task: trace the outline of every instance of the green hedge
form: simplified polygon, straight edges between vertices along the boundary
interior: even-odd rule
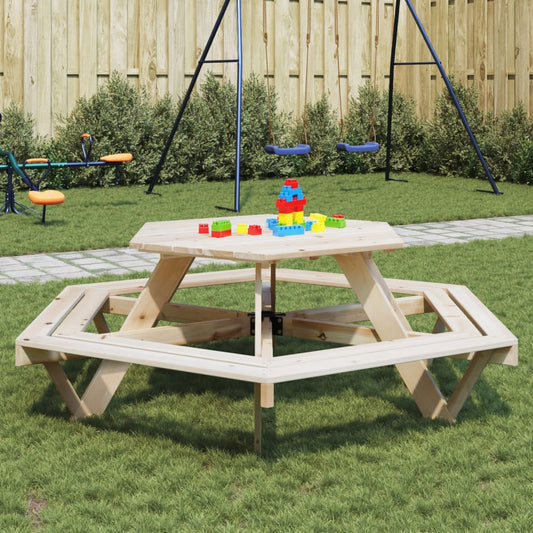
[[[388,92],[375,90],[370,83],[362,86],[350,103],[342,124],[325,96],[314,104],[307,104],[303,118],[279,111],[279,96],[273,88],[268,99],[266,86],[259,77],[253,75],[243,83],[243,97],[241,175],[243,179],[379,171],[385,168],[385,151],[356,155],[336,151],[335,144],[340,141],[359,144],[375,139],[385,147],[388,104]],[[54,138],[46,140],[35,136],[33,119],[13,105],[6,109],[0,131],[0,147],[14,152],[19,161],[31,156],[46,156],[55,161],[81,160],[80,136],[90,132],[94,140],[92,155],[94,159],[109,153],[130,151],[135,159],[123,167],[118,180],[120,184],[145,184],[150,181],[182,102],[167,95],[154,103],[143,89],[137,90],[121,75],[115,73],[91,98],[80,98],[68,116],[59,118]],[[160,183],[232,179],[235,171],[236,105],[236,87],[209,73],[190,99],[160,175]],[[432,121],[417,117],[414,100],[396,92],[394,96],[393,134],[391,141],[391,166],[393,171],[419,171],[484,179],[485,175],[448,92],[444,90],[437,100]],[[462,85],[452,79],[452,84],[495,180],[533,184],[533,124],[522,105],[498,116],[484,115],[479,111],[478,98],[474,89]],[[62,188],[78,186],[107,186],[117,183],[113,169],[101,167],[55,170],[47,185]],[[263,147],[274,140],[282,147],[306,141],[312,148],[310,155],[279,157],[267,154]]]

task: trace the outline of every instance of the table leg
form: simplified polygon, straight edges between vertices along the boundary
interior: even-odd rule
[[[373,261],[370,253],[359,253],[347,255],[340,255],[335,257],[338,263],[382,341],[391,340],[408,337],[408,333],[411,329],[407,321],[397,305],[381,274]],[[423,416],[434,418],[439,417],[452,421],[453,417],[447,407],[447,403],[433,379],[423,360],[396,365],[401,377],[412,395]]]
[[[147,284],[139,296],[133,308],[126,319],[121,330],[126,331],[151,327],[156,324],[162,307],[169,302],[176,291],[194,259],[193,257],[162,257],[156,266]],[[102,414],[105,410],[129,368],[131,364],[107,360],[103,360],[99,366],[92,380],[88,386],[81,400],[83,408],[78,409],[74,414],[74,418],[78,418],[92,414]]]
[[[270,265],[271,270],[270,281],[264,280],[262,264],[258,263],[256,267],[255,310],[255,357],[272,358],[273,354],[272,322],[268,316],[263,316],[263,312],[275,312],[275,264]],[[272,433],[274,428],[264,426],[271,425],[272,417],[265,416],[264,409],[274,409],[274,384],[254,384],[255,437],[255,453],[262,454],[262,442],[265,432]]]

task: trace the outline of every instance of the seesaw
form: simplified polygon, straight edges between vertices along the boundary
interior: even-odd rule
[[[42,206],[41,221],[45,224],[46,206],[55,205],[65,202],[65,197],[62,192],[55,190],[40,190],[40,186],[44,179],[55,168],[69,168],[90,167],[108,165],[114,166],[117,172],[120,164],[131,161],[133,157],[131,153],[120,153],[105,155],[96,160],[91,160],[91,153],[93,140],[90,134],[81,134],[81,145],[83,160],[70,162],[53,162],[46,158],[35,158],[27,159],[21,166],[17,161],[13,153],[0,149],[0,157],[5,157],[6,163],[0,165],[0,171],[6,171],[8,176],[5,194],[5,200],[0,215],[6,214],[10,212],[28,214],[39,213],[34,209],[23,205],[15,201],[15,192],[13,184],[13,175],[16,174],[29,188],[28,197],[33,204]],[[42,170],[41,176],[34,182],[27,172],[31,170]]]

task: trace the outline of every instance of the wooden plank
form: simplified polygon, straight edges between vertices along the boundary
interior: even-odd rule
[[[439,316],[442,321],[450,331],[464,332],[475,336],[482,334],[447,294],[444,290],[429,290],[425,292],[425,298],[429,304]]]
[[[348,256],[335,256],[336,260],[345,274],[382,341],[405,338],[411,328],[396,304],[377,268],[373,262],[369,254],[353,254]],[[423,415],[433,418],[440,417],[451,420],[450,416],[446,407],[446,402],[435,383],[425,364],[422,360],[412,360],[404,364],[398,364],[397,369]]]
[[[370,256],[365,254],[354,254],[334,257],[340,266],[363,307],[369,319],[378,332],[383,340],[406,337],[409,327],[406,321],[394,304],[394,300],[385,285]]]
[[[450,296],[461,309],[484,335],[496,335],[507,339],[509,351],[499,351],[494,354],[490,362],[515,366],[518,364],[518,340],[494,314],[466,287],[462,286],[449,287],[449,292]]]
[[[475,355],[455,390],[449,400],[448,405],[449,410],[454,419],[456,418],[470,394],[475,384],[486,366],[490,361],[492,355],[491,351],[477,353]]]
[[[69,286],[64,289],[38,316],[19,336],[16,340],[16,365],[19,366],[32,364],[41,362],[34,352],[27,352],[22,346],[23,343],[28,341],[35,337],[40,337],[50,335],[67,315],[73,309],[83,296],[85,289],[75,286]],[[57,357],[63,359],[62,355]]]
[[[116,71],[125,76],[128,70],[128,0],[110,0],[109,15],[113,33],[109,35],[111,45],[109,51],[109,68],[110,72]]]
[[[444,333],[439,335],[428,335],[391,341],[386,341],[356,346],[350,346],[276,357],[268,369],[268,377],[274,383],[308,378],[339,373],[393,365],[402,366],[406,364],[468,352],[480,352],[490,350],[494,347],[505,345],[507,340],[495,337],[479,337],[473,338],[463,333]]]
[[[125,331],[152,327],[157,321],[161,307],[170,300],[190,266],[194,258],[173,258],[162,258],[156,266],[148,283],[137,300],[135,305],[122,326],[121,330]],[[104,412],[125,375],[129,367],[128,363],[104,360],[100,365],[84,394],[82,400],[90,412],[94,414],[100,414]],[[76,417],[84,415],[81,411],[75,414]]]
[[[180,345],[195,344],[241,337],[249,335],[250,331],[250,321],[248,317],[244,317],[240,319],[225,319],[197,322],[189,324],[172,326],[162,326],[155,328],[151,328],[140,330],[124,331],[108,334],[106,338],[114,336],[145,341],[157,342],[165,344]]]
[[[507,28],[506,24],[507,16],[507,2],[494,2],[494,18],[495,22],[494,29],[494,70],[495,74],[494,81],[494,110],[497,115],[505,109],[506,101],[507,71],[506,56],[505,52],[507,43]]]
[[[38,25],[39,16],[37,4],[32,2],[23,2],[24,8],[23,17],[24,23],[23,27],[24,35],[24,56],[23,69],[24,90],[18,95],[17,102],[23,96],[24,107],[33,117],[37,117],[39,112],[39,92],[34,89],[39,83],[39,33],[40,25]]]
[[[67,335],[81,331],[85,331],[108,299],[108,293],[100,289],[90,290],[89,288],[74,308],[70,310],[68,315],[55,330],[54,335],[58,336]]]
[[[319,320],[325,320],[344,323],[367,321],[368,317],[360,304],[343,304],[345,305],[330,306],[291,311],[285,314],[290,317]],[[422,296],[413,296],[411,297],[401,297],[396,300],[397,304],[403,315],[422,314],[431,310],[426,307]]]
[[[68,24],[67,10],[68,12],[67,0],[52,0],[52,12],[51,53],[53,60],[51,63],[51,107],[48,111],[51,115],[50,117],[52,125],[51,133],[55,133],[55,122],[52,116],[57,115],[67,116],[69,111],[68,104],[68,52],[67,48],[68,38],[67,32]],[[41,131],[38,125],[39,133]]]
[[[24,3],[19,0],[9,0],[4,3],[4,54],[4,75],[2,80],[4,100],[4,107],[13,102],[21,104],[24,100],[24,55],[25,51],[24,40]]]
[[[81,58],[79,62],[79,72],[80,96],[84,96],[89,97],[95,93],[97,89],[98,61],[97,36],[97,3],[93,0],[79,0],[79,15],[80,19],[79,34],[79,49],[81,54]]]
[[[284,336],[323,341],[324,342],[355,345],[370,343],[379,341],[378,335],[373,328],[362,326],[349,325],[323,321],[284,317],[283,322],[283,332]]]
[[[81,401],[72,384],[61,367],[59,363],[45,363],[44,365],[57,390],[68,408],[73,415],[76,413],[82,413],[85,417],[91,414],[87,409],[83,402]]]
[[[180,96],[185,92],[187,86],[184,74],[185,72],[185,30],[190,20],[184,12],[184,3],[180,2],[168,1],[168,64],[167,68],[168,74],[168,90],[171,95]]]
[[[530,59],[532,51],[531,48],[531,18],[533,15],[533,6],[531,2],[526,2],[520,1],[515,3],[516,14],[515,18],[516,30],[515,37],[516,41],[515,45],[516,57],[515,65],[516,83],[516,100],[523,103],[526,111],[530,109],[530,74],[533,69],[533,64]],[[529,116],[532,116],[530,111]]]
[[[103,335],[91,333],[80,333],[69,337],[42,337],[30,340],[24,347],[51,351],[60,351],[98,359],[105,359],[102,363],[115,362],[121,374],[123,365],[137,364],[157,368],[195,373],[267,384],[266,373],[267,364],[262,358],[251,356],[184,346],[167,345],[146,341],[141,344],[137,339],[120,338],[112,335]],[[96,413],[95,409],[89,408],[92,414]]]
[[[139,3],[140,15],[139,36],[139,75],[149,95],[156,98],[157,92],[157,62],[156,49],[157,45],[156,34],[156,14],[157,12],[155,0],[144,0]]]

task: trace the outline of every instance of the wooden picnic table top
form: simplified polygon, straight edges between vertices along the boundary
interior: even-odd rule
[[[171,221],[147,222],[130,241],[130,247],[148,252],[155,252],[165,255],[190,256],[254,262],[272,262],[284,259],[317,257],[328,255],[340,255],[368,251],[397,249],[403,246],[403,242],[390,225],[385,222],[354,220],[346,220],[346,228],[335,228],[327,227],[325,232],[316,232],[306,231],[304,235],[274,236],[267,224],[267,219],[277,217],[273,213],[264,215],[238,216]],[[210,224],[215,220],[229,220],[232,225],[232,236],[215,239],[209,234],[199,234],[199,224]],[[240,223],[262,226],[262,235],[236,234],[236,225]]]

